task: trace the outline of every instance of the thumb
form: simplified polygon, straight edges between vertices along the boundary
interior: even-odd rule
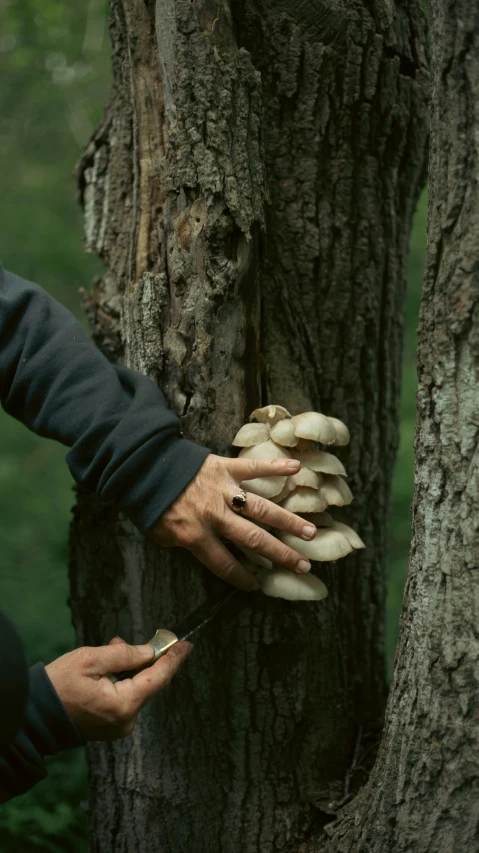
[[[155,653],[153,647],[148,643],[136,646],[127,644],[123,641],[116,641],[107,646],[99,647],[96,650],[96,673],[100,675],[104,675],[111,672],[133,669],[144,666],[153,659]]]

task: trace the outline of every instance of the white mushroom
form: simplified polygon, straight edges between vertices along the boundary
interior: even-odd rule
[[[286,478],[286,482],[281,492],[277,495],[272,497],[273,502],[277,503],[281,503],[281,501],[285,499],[289,494],[295,488],[295,484],[291,481],[294,479],[290,476]]]
[[[241,488],[264,498],[270,499],[280,494],[284,487],[287,479],[284,475],[277,477],[272,477],[256,478],[241,482]]]
[[[258,423],[250,423],[242,426],[236,435],[233,441],[233,446],[247,447],[259,444],[268,440],[270,432],[270,428],[268,424]]]
[[[250,420],[255,420],[263,423],[267,423],[271,426],[280,420],[291,417],[289,412],[283,406],[275,405],[269,405],[254,410],[250,415]]]
[[[334,442],[336,438],[336,430],[325,415],[315,412],[306,412],[291,418],[295,426],[295,435],[299,438],[307,439],[325,444],[330,444]]]
[[[291,600],[314,600],[318,601],[324,599],[328,593],[327,588],[321,580],[313,575],[297,575],[285,569],[274,569],[271,571],[265,571],[257,575],[258,582],[263,592],[270,597],[276,597]]]
[[[288,478],[291,482],[291,490],[300,486],[303,486],[314,489],[318,489],[322,482],[322,476],[316,473],[308,467],[302,467],[297,474],[293,475]]]
[[[346,525],[340,522],[334,521],[333,525],[334,529],[340,531],[348,540],[351,545],[354,549],[362,549],[366,547],[365,544],[359,536],[353,529]]]
[[[267,440],[253,446],[242,448],[239,454],[239,458],[291,458],[291,453],[287,450],[277,445],[271,440]]]
[[[348,485],[340,476],[325,474],[323,481],[319,491],[321,496],[325,501],[328,506],[332,505],[341,506],[350,504],[353,499],[352,493]]]
[[[295,449],[293,453],[293,457],[301,462],[301,465],[309,468],[313,471],[346,476],[346,471],[338,458],[332,454],[318,450],[308,450],[301,452]]]
[[[354,550],[344,534],[330,527],[319,528],[314,539],[308,542],[301,539],[285,531],[278,531],[277,535],[280,540],[294,550],[311,560],[323,562],[324,561],[333,561],[342,558]]]
[[[322,512],[327,506],[325,498],[321,496],[321,490],[314,489],[300,486],[295,489],[282,501],[281,505],[287,510],[294,513]]]
[[[271,439],[276,443],[283,446],[292,447],[297,446],[299,439],[295,435],[294,425],[291,419],[283,419],[285,420],[280,420],[271,427]]]
[[[328,416],[328,420],[334,428],[336,433],[336,437],[333,444],[337,446],[344,446],[348,444],[350,440],[350,434],[348,429],[346,425],[340,420],[336,418]]]

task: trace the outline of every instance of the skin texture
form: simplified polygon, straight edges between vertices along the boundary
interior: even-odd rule
[[[187,642],[178,643],[154,664],[131,678],[114,683],[108,678],[108,674],[145,666],[152,660],[154,653],[152,646],[147,643],[139,646],[129,645],[118,636],[111,640],[109,645],[95,648],[83,647],[62,656],[47,666],[45,670],[71,718],[84,738],[91,741],[109,741],[129,735],[133,729],[139,712],[146,702],[168,685],[192,649],[192,645]]]
[[[259,477],[290,475],[300,470],[300,463],[295,460],[233,459],[210,455],[192,482],[149,532],[150,539],[163,546],[180,546],[187,549],[221,579],[247,591],[257,588],[256,579],[231,553],[221,539],[226,538],[236,544],[245,546],[272,560],[275,564],[299,574],[309,571],[310,563],[296,551],[283,544],[275,537],[232,510],[231,501],[234,494],[238,492],[242,481]],[[253,520],[287,531],[307,541],[316,535],[316,528],[298,516],[257,495],[247,493],[247,504],[243,513]]]

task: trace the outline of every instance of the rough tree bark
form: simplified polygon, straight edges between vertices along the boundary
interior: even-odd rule
[[[345,419],[354,437],[345,457],[356,499],[349,517],[366,541],[368,551],[339,565],[319,569],[331,592],[324,605],[294,605],[257,596],[238,614],[225,614],[198,643],[196,651],[169,690],[145,711],[131,739],[90,748],[92,853],[238,853],[270,853],[291,848],[325,816],[309,802],[343,797],[351,759],[360,741],[369,746],[384,704],[383,628],[385,542],[391,472],[396,449],[406,251],[411,220],[424,175],[426,139],[426,72],[423,19],[419,0],[302,3],[297,0],[242,0],[232,4],[201,0],[111,0],[114,89],[103,122],[86,149],[79,171],[87,250],[99,253],[107,270],[85,302],[96,341],[110,357],[136,367],[161,384],[188,437],[227,455],[234,432],[256,404],[280,401],[294,412],[314,408]],[[220,587],[187,553],[164,551],[145,541],[124,517],[80,494],[72,535],[72,609],[80,643],[103,643],[116,633],[136,642],[177,621]]]
[[[478,713],[479,491],[479,268],[478,264],[479,194],[477,175],[479,164],[479,7],[464,0],[431,0],[432,77],[430,190],[428,255],[419,331],[418,369],[419,377],[413,538],[399,642],[380,753],[368,784],[335,825],[330,825],[331,840],[326,849],[332,853],[404,853],[469,853],[479,849],[479,717]]]

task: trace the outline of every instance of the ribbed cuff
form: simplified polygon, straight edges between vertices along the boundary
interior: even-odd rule
[[[175,437],[166,442],[163,440],[157,451],[158,437],[153,437],[134,453],[129,462],[133,469],[128,479],[136,484],[121,499],[120,506],[142,533],[146,532],[170,506],[194,478],[211,451],[188,440]],[[122,467],[123,477],[128,463],[124,463]]]
[[[42,755],[54,755],[60,751],[84,745],[86,742],[69,716],[54,687],[42,663],[36,663],[30,670],[30,688],[29,707],[27,715],[28,732],[38,751]]]

